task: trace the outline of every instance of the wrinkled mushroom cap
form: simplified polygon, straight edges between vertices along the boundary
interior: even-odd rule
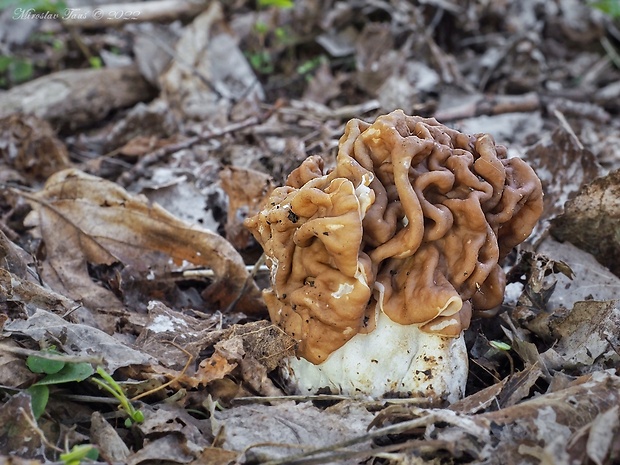
[[[263,247],[272,270],[272,288],[264,294],[272,320],[299,341],[298,355],[317,365],[357,334],[373,331],[378,310],[400,325],[415,325],[425,332],[457,337],[469,324],[472,311],[492,309],[502,302],[505,284],[504,274],[498,263],[513,247],[527,238],[542,212],[542,187],[533,170],[519,158],[506,158],[506,148],[496,145],[489,134],[466,135],[442,125],[435,120],[406,115],[399,110],[379,118],[371,125],[356,119],[350,121],[341,140],[335,168],[326,174],[320,157],[310,157],[290,175],[286,186],[275,189],[261,212],[247,220],[246,224]]]

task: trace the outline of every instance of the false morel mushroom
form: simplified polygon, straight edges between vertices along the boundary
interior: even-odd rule
[[[272,321],[298,341],[297,357],[289,359],[283,372],[297,393],[315,393],[323,387],[338,393],[378,397],[388,394],[424,396],[431,401],[454,401],[463,395],[468,371],[468,358],[463,335],[476,311],[490,310],[502,304],[506,278],[499,262],[530,234],[542,211],[542,185],[533,170],[520,158],[507,158],[505,147],[496,144],[489,134],[465,135],[434,120],[406,115],[399,109],[369,124],[357,119],[350,120],[340,141],[335,168],[326,173],[321,157],[311,156],[289,175],[286,185],[275,189],[260,212],[245,222],[265,251],[271,271],[271,288],[263,292]]]

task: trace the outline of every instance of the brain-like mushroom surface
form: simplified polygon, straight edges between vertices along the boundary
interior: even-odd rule
[[[312,155],[290,174],[285,186],[275,189],[261,212],[245,222],[265,251],[272,273],[272,288],[264,292],[271,319],[297,340],[299,360],[291,362],[289,373],[298,390],[315,391],[323,385],[342,392],[381,395],[391,391],[428,393],[454,400],[461,393],[467,374],[467,357],[461,332],[469,326],[472,312],[492,309],[502,303],[505,285],[505,276],[499,262],[512,248],[527,238],[542,212],[542,185],[533,170],[520,158],[507,158],[505,147],[497,145],[489,134],[465,135],[430,119],[406,115],[399,110],[378,118],[372,125],[356,119],[349,122],[341,139],[335,167],[326,173],[322,158]],[[439,376],[438,369],[455,371],[460,378],[456,383]],[[396,365],[394,351],[403,359],[401,365],[367,371],[374,364]],[[352,371],[363,379],[343,380],[343,372]],[[434,358],[433,371],[424,364]],[[419,373],[426,373],[426,379],[421,381]],[[455,361],[455,354],[466,360]]]

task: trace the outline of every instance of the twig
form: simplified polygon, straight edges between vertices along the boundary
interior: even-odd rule
[[[495,115],[512,112],[528,112],[538,110],[542,105],[541,98],[533,92],[517,96],[485,96],[475,102],[460,106],[439,111],[433,116],[438,120],[442,122],[451,121],[485,115]]]
[[[201,134],[186,139],[180,142],[168,145],[148,154],[144,156],[128,171],[122,174],[117,182],[120,186],[127,187],[135,179],[144,176],[148,167],[164,160],[170,155],[183,149],[187,149],[200,142],[202,142],[254,126],[259,125],[271,116],[279,107],[274,105],[270,110],[263,115],[259,116],[252,116],[240,122],[231,124],[222,128],[204,132]]]
[[[96,364],[103,364],[103,358],[99,356],[85,356],[61,354],[56,354],[23,348],[10,346],[0,343],[0,349],[3,351],[27,357],[32,355],[42,359],[72,363],[83,363],[81,362]]]
[[[59,448],[53,444],[46,438],[45,433],[41,430],[37,424],[35,419],[30,416],[21,406],[18,410],[18,414],[22,414],[24,418],[29,425],[36,433],[40,438],[43,443],[49,448],[58,452],[64,452],[64,450]]]
[[[189,352],[172,341],[166,341],[167,343],[172,345],[183,352],[189,357],[186,363],[181,372],[172,379],[161,385],[148,391],[142,393],[130,399],[131,401],[135,401],[143,397],[147,396],[163,389],[175,382],[182,376],[183,376],[189,367],[194,358]]]
[[[425,427],[434,422],[444,422],[458,425],[474,436],[481,436],[487,431],[478,425],[472,420],[458,415],[446,410],[429,410],[416,409],[420,417],[400,423],[380,428],[369,432],[364,435],[356,437],[324,447],[316,448],[305,453],[280,459],[265,462],[261,465],[308,465],[316,463],[325,463],[326,456],[316,457],[312,457],[352,446],[376,438],[392,434],[402,434],[417,428]],[[359,454],[359,451],[350,451],[350,453]],[[342,451],[343,455],[349,453],[348,451]]]
[[[555,116],[559,121],[562,127],[566,130],[568,134],[570,134],[576,144],[580,150],[585,150],[583,145],[576,134],[573,129],[568,122],[563,113],[554,107],[553,112]]]

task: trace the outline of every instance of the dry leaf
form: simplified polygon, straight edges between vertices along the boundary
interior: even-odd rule
[[[620,237],[618,233],[618,223],[620,219],[620,169],[606,176],[597,179],[583,188],[579,195],[567,203],[564,214],[555,219],[552,223],[552,234],[561,241],[568,241],[595,256],[599,262],[608,267],[616,276],[620,276]]]
[[[128,347],[113,337],[95,328],[86,325],[69,323],[58,316],[43,310],[38,310],[26,320],[14,320],[6,323],[4,329],[6,333],[13,333],[29,337],[37,341],[42,341],[50,337],[66,354],[79,355],[93,359],[102,358],[106,368],[112,374],[117,368],[135,365],[151,365],[156,361],[148,355]]]
[[[549,136],[544,138],[528,150],[525,157],[534,168],[541,180],[545,194],[544,201],[544,209],[542,220],[534,233],[536,237],[540,237],[544,230],[548,228],[548,221],[564,211],[565,202],[575,196],[581,187],[599,175],[601,171],[592,152],[580,146],[571,135],[562,129],[557,129]]]
[[[41,436],[36,430],[34,426],[35,424],[34,415],[32,411],[30,395],[24,392],[20,392],[10,397],[8,401],[0,406],[0,443],[3,451],[10,452],[17,454],[22,458],[30,458],[45,459],[45,446],[42,442]]]
[[[211,347],[221,336],[224,331],[219,329],[221,322],[221,314],[216,314],[203,318],[196,318],[181,312],[175,311],[167,307],[162,302],[150,301],[148,305],[148,320],[134,344],[135,347],[157,358],[162,366],[176,370],[181,371],[187,363],[189,357],[196,361],[200,352]],[[191,363],[186,373],[193,376],[193,367]]]
[[[221,336],[221,340],[214,346],[215,352],[211,357],[202,361],[196,376],[202,384],[207,384],[215,380],[219,380],[234,372],[239,374],[242,381],[258,394],[270,396],[283,395],[282,391],[275,387],[267,375],[277,367],[281,360],[294,354],[295,341],[287,335],[278,327],[266,321],[259,321],[242,325],[234,325]],[[241,369],[236,371],[237,367]]]
[[[51,177],[43,190],[33,196],[27,196],[34,210],[27,219],[28,224],[37,226],[46,246],[47,257],[43,264],[43,279],[57,291],[83,301],[92,308],[109,307],[109,301],[116,299],[111,293],[94,284],[88,274],[87,263],[110,265],[117,262],[143,270],[151,270],[157,265],[187,262],[213,270],[217,279],[206,289],[205,296],[208,304],[217,308],[226,308],[240,295],[249,277],[242,259],[233,247],[223,238],[198,226],[181,221],[156,204],[151,204],[142,196],[132,195],[116,184],[75,170],[65,170]],[[248,312],[263,310],[259,290],[251,283],[238,304],[237,309]],[[114,306],[123,306],[117,301]]]
[[[305,448],[324,447],[364,433],[373,416],[362,407],[343,403],[326,410],[320,410],[310,403],[296,403],[289,401],[270,406],[260,405],[245,405],[214,412],[215,419],[223,426],[224,448],[240,451],[246,451],[246,460],[254,462],[297,455],[300,451],[299,445]],[[359,463],[356,461],[350,462],[339,461],[338,463]],[[353,447],[358,448],[366,444]]]
[[[205,122],[225,124],[235,102],[239,102],[246,111],[256,109],[255,105],[264,98],[263,90],[245,56],[238,46],[236,40],[224,20],[224,13],[220,2],[210,2],[209,7],[184,29],[175,49],[175,54],[178,58],[171,65],[160,77],[163,98],[167,100],[172,110],[184,119],[193,119]]]
[[[238,249],[246,248],[249,244],[251,234],[248,229],[243,226],[243,221],[248,217],[258,212],[264,198],[269,195],[275,187],[270,176],[255,170],[235,167],[226,167],[219,173],[222,187],[228,196],[229,200],[226,228],[226,238]]]
[[[27,116],[15,114],[10,116],[0,119],[0,159],[30,180],[42,181],[57,171],[67,168],[71,165],[66,147],[56,136],[49,123],[35,116]]]
[[[620,325],[620,299],[603,302],[593,301],[577,302],[565,318],[555,322],[555,326],[551,329],[559,340],[555,350],[565,360],[564,367],[584,367],[588,372],[594,369],[604,369],[610,366],[617,366],[620,361],[620,355],[617,351],[620,347],[620,335],[618,329]]]
[[[129,449],[112,426],[103,416],[99,411],[94,411],[91,416],[90,436],[92,441],[98,448],[100,454],[103,459],[110,463],[117,462],[124,462],[130,453]]]

